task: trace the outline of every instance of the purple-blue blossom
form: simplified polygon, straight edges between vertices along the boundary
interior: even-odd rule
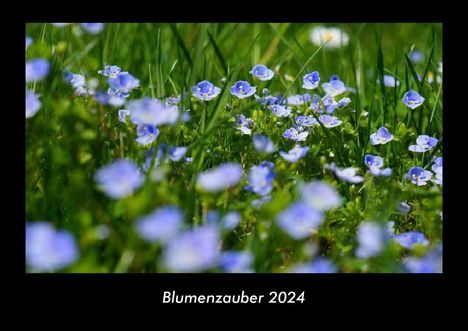
[[[242,178],[243,171],[242,166],[236,163],[226,163],[201,173],[197,177],[197,185],[202,191],[211,192],[217,192],[222,191],[227,188],[235,186]]]
[[[432,179],[432,183],[433,182],[439,185],[442,185],[443,179],[443,174],[442,176],[443,168],[443,161],[442,157],[437,157],[433,162],[433,164],[431,168],[434,173],[435,173],[436,177],[435,179]]]
[[[288,117],[290,114],[292,110],[291,108],[276,104],[274,104],[269,107],[271,111],[275,116],[280,117]]]
[[[327,259],[326,258],[322,258],[320,257],[313,261],[313,262],[301,264],[298,264],[292,267],[289,271],[289,272],[294,273],[336,273],[337,270],[335,265]]]
[[[341,204],[341,197],[335,188],[329,184],[323,181],[313,181],[313,182],[302,185],[300,189],[302,201],[311,207],[320,211],[324,212],[337,207]]]
[[[265,135],[254,135],[253,138],[254,147],[257,151],[261,153],[268,154],[272,153],[276,151],[276,147],[272,141]]]
[[[172,205],[169,205],[160,207],[149,214],[137,219],[134,228],[140,237],[149,242],[154,242],[165,243],[177,235],[183,223],[183,214],[180,209]]]
[[[242,115],[236,116],[236,120],[235,125],[236,129],[240,131],[245,135],[249,135],[251,134],[251,130],[250,128],[254,123],[252,119],[250,118],[248,118],[241,114]]]
[[[135,100],[128,102],[127,108],[130,112],[130,118],[133,123],[138,125],[141,124],[146,124],[161,125],[166,124],[171,125],[175,123],[178,119],[179,115],[179,111],[178,107],[174,105],[170,105],[157,99],[147,98],[142,98],[144,99]]]
[[[40,58],[36,58],[31,60],[26,63],[25,70],[25,77],[26,83],[28,83],[42,80],[43,79],[48,75],[50,67],[50,63],[48,60]]]
[[[231,211],[233,212],[229,212],[222,217],[220,221],[223,228],[224,229],[228,230],[232,230],[236,228],[240,222],[241,217],[239,213],[235,211]]]
[[[260,64],[256,64],[258,65],[255,65],[249,73],[250,73],[255,77],[260,80],[263,81],[271,80],[273,78],[274,74],[273,70],[269,69],[264,65]]]
[[[121,68],[115,65],[105,65],[104,69],[103,70],[99,70],[98,73],[99,74],[109,78],[114,79],[118,76],[121,71]]]
[[[399,86],[400,84],[400,83],[394,76],[388,75],[384,75],[383,78],[384,86],[388,87],[392,87]],[[380,80],[377,81],[380,82]]]
[[[251,265],[253,262],[253,258],[252,254],[248,251],[226,251],[221,255],[220,262],[221,269],[225,272],[232,273],[245,273],[252,272]]]
[[[81,27],[87,32],[94,35],[100,33],[104,28],[105,23],[80,23]]]
[[[287,152],[281,151],[279,152],[280,156],[287,161],[293,163],[295,163],[306,155],[310,148],[310,147],[307,146],[303,147],[296,145],[290,150],[286,153]]]
[[[272,184],[273,179],[276,177],[276,173],[274,171],[274,164],[271,162],[263,161],[257,166],[252,166],[248,178],[249,184],[245,189],[247,190],[263,196],[268,195],[271,191],[273,187]]]
[[[341,120],[334,116],[328,115],[321,115],[319,116],[319,120],[323,125],[324,127],[328,128],[332,128],[338,126],[342,124],[342,120]]]
[[[384,247],[385,241],[385,231],[378,223],[370,222],[362,222],[359,227],[357,237],[359,246],[356,250],[356,256],[361,259],[365,259],[371,257],[373,257],[380,254]]]
[[[282,135],[284,138],[289,139],[295,141],[305,141],[309,133],[310,132],[304,131],[305,132],[300,132],[295,128],[294,127],[285,130]]]
[[[318,87],[320,80],[320,76],[318,71],[313,71],[313,72],[306,74],[303,78],[303,86],[301,86],[305,89],[315,89]]]
[[[221,91],[221,89],[215,86],[210,82],[206,80],[203,80],[195,85],[192,89],[192,94],[197,98],[204,101],[207,101],[211,100],[217,96]]]
[[[293,203],[285,210],[278,214],[276,219],[278,226],[295,240],[303,239],[311,235],[321,225],[324,220],[322,213],[316,209],[312,208],[308,205],[304,203]]]
[[[416,145],[411,145],[408,147],[409,151],[416,152],[426,152],[432,149],[437,145],[439,139],[431,137],[427,135],[419,135],[417,139],[416,140]]]
[[[178,161],[182,159],[186,153],[188,149],[187,147],[183,146],[178,147],[176,146],[170,146],[168,152],[168,156],[171,161]]]
[[[230,90],[232,95],[242,99],[242,98],[246,98],[252,96],[256,91],[256,87],[251,86],[247,81],[242,81],[242,80],[237,82],[232,86]]]
[[[424,256],[419,258],[417,257],[410,257],[404,262],[404,266],[406,270],[412,273],[442,273],[442,245],[438,245]]]
[[[137,165],[131,161],[126,159],[117,159],[110,164],[102,167],[97,170],[95,175],[95,179],[100,189],[105,192],[106,195],[113,199],[117,199],[126,197],[132,194],[144,183],[144,177]]]
[[[310,102],[311,100],[311,96],[309,93],[305,93],[305,94],[294,95],[287,98],[287,101],[288,105],[301,105],[307,102]]]
[[[417,186],[422,186],[426,185],[428,181],[432,178],[433,174],[429,171],[423,169],[423,168],[417,166],[413,166],[415,167],[410,168],[409,172],[405,176],[405,178],[409,179],[414,184],[419,185]]]
[[[32,44],[33,40],[31,37],[27,36],[25,38],[25,47],[26,49]]]
[[[142,145],[146,145],[150,144],[155,141],[159,134],[159,130],[152,124],[141,124],[137,126],[137,138],[135,139],[138,144]]]
[[[382,169],[384,161],[385,160],[381,157],[368,154],[367,156],[366,154],[364,161],[366,165],[369,169],[370,173],[375,176],[390,176],[392,173],[392,169],[388,168]]]
[[[414,109],[422,105],[425,100],[425,98],[421,96],[418,92],[411,90],[404,94],[402,101],[403,101],[405,105],[411,109]]]
[[[410,249],[412,249],[413,245],[420,244],[427,247],[429,245],[429,241],[423,233],[416,231],[411,231],[402,233],[393,236],[393,239],[405,248]]]
[[[415,63],[419,63],[423,61],[425,57],[423,52],[418,50],[414,50],[416,51],[412,51],[409,55],[410,60]]]
[[[339,95],[347,91],[345,84],[341,80],[337,79],[334,79],[322,84],[322,87],[328,95],[335,96]]]
[[[389,131],[388,129],[384,127],[380,127],[377,131],[376,133],[372,133],[370,136],[370,141],[371,145],[374,145],[385,144],[393,140],[393,136]]]
[[[296,125],[298,126],[305,127],[310,127],[314,125],[318,125],[318,121],[312,116],[308,115],[298,115],[300,116],[296,116],[294,120]]]
[[[30,118],[34,116],[39,110],[41,106],[41,101],[39,100],[39,96],[32,91],[30,90],[26,90],[25,104],[26,118]]]
[[[126,123],[126,118],[130,115],[130,111],[126,109],[122,109],[118,111],[118,118],[120,122]]]
[[[129,73],[127,72],[121,72],[117,74],[115,78],[108,78],[107,82],[111,88],[117,90],[117,91],[127,93],[136,88],[140,85],[140,84],[139,80]]]

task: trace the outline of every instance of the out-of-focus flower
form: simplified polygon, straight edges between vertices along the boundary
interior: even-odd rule
[[[178,107],[174,105],[170,105],[157,99],[147,98],[142,98],[144,99],[134,100],[128,103],[127,108],[130,112],[130,118],[133,123],[138,125],[141,124],[150,124],[157,125],[170,124],[168,125],[174,124],[177,120],[179,116],[179,112]]]
[[[155,141],[158,135],[159,135],[159,131],[154,125],[150,124],[141,124],[137,126],[137,135],[136,142],[140,144],[141,145],[146,145],[150,144]]]
[[[244,273],[253,272],[250,268],[253,261],[253,257],[251,253],[247,251],[238,252],[236,251],[226,251],[221,255],[220,262],[221,269],[225,272],[232,273]]]
[[[310,102],[311,100],[311,95],[308,93],[304,93],[306,94],[293,95],[287,98],[287,101],[288,105],[301,105],[307,102]]]
[[[359,169],[357,168],[352,167],[344,168],[342,169],[337,167],[335,163],[330,164],[332,165],[327,165],[324,167],[331,169],[339,179],[347,182],[355,184],[357,183],[361,183],[364,179],[362,176],[358,176],[357,173]]]
[[[311,207],[318,210],[324,212],[337,207],[341,204],[341,198],[339,194],[334,187],[322,181],[313,181],[313,182],[305,184],[300,188],[302,200]]]
[[[385,233],[383,228],[379,224],[372,222],[362,222],[359,227],[357,236],[358,240],[359,246],[356,251],[356,256],[361,259],[364,259],[378,255],[384,247],[385,241]]]
[[[413,245],[418,244],[422,244],[423,246],[427,246],[429,245],[429,241],[425,236],[423,233],[416,231],[408,231],[410,232],[406,232],[396,235],[394,235],[393,238],[396,241],[402,246],[408,249],[412,249]]]
[[[388,75],[384,75],[383,78],[384,86],[389,87],[395,87],[400,85],[400,83],[394,76]],[[377,81],[379,84],[380,80],[380,79],[378,79]]]
[[[193,87],[192,88],[193,96],[201,100],[206,101],[212,100],[214,98],[221,92],[221,89],[215,86],[210,82],[206,80],[205,80],[198,83]]]
[[[30,118],[34,116],[39,110],[41,106],[41,101],[39,100],[39,96],[32,91],[30,90],[26,90],[25,106],[26,112],[26,118]]]
[[[232,95],[233,95],[239,98],[246,98],[252,96],[256,91],[256,87],[251,86],[248,82],[244,81],[238,81],[232,86],[230,90]]]
[[[320,80],[320,76],[318,71],[313,71],[313,72],[306,74],[303,78],[303,86],[301,86],[305,89],[315,89],[318,87]]]
[[[120,72],[121,72],[121,68],[115,65],[105,65],[104,69],[103,70],[99,70],[98,73],[99,74],[112,79],[115,79]]]
[[[268,154],[272,153],[276,151],[276,147],[274,144],[267,136],[263,135],[254,135],[253,138],[254,147],[257,151],[261,153]]]
[[[109,78],[107,81],[110,87],[120,92],[122,92],[127,93],[136,88],[140,85],[140,84],[139,80],[129,73],[127,72],[121,72],[117,74],[115,78]]]
[[[187,147],[183,146],[178,147],[174,146],[171,146],[168,151],[168,156],[171,161],[178,161],[182,159],[186,153],[188,149]]]
[[[273,70],[269,69],[264,65],[260,64],[256,64],[258,65],[255,65],[249,73],[250,73],[255,77],[260,80],[263,81],[271,80],[273,78],[274,74]]]
[[[53,26],[61,28],[71,24],[72,23],[51,23],[52,26],[53,24]]]
[[[319,120],[323,125],[324,127],[328,128],[332,128],[338,126],[342,124],[342,120],[341,120],[334,116],[328,115],[321,115],[319,116]]]
[[[265,106],[277,105],[285,105],[285,99],[284,99],[280,96],[275,96],[267,95],[261,98],[256,95],[255,94],[255,99]]]
[[[247,190],[263,196],[267,195],[271,192],[272,188],[272,182],[276,175],[274,171],[274,164],[271,162],[263,161],[257,166],[252,166],[248,179],[250,184],[244,188]]]
[[[258,209],[266,203],[272,200],[270,195],[264,195],[259,198],[252,201],[252,206],[256,209]]]
[[[291,150],[286,153],[287,152],[281,151],[279,152],[280,156],[287,161],[293,163],[295,163],[306,155],[310,147],[306,146],[307,147],[302,147],[298,145],[295,145]]]
[[[442,157],[439,157],[435,159],[431,168],[434,173],[435,173],[436,177],[437,178],[430,180],[433,182],[437,184],[442,185],[443,179],[443,174],[442,176],[443,168],[443,161]]]
[[[284,138],[289,139],[295,141],[305,141],[309,133],[310,132],[304,131],[305,132],[300,132],[295,128],[294,127],[285,130],[282,135]]]
[[[432,149],[436,146],[438,142],[437,138],[430,137],[426,135],[419,135],[416,141],[416,145],[409,145],[408,149],[413,152],[426,152]]]
[[[403,201],[402,203],[401,201],[397,207],[397,210],[402,213],[405,214],[406,214],[411,210],[411,206],[407,203]]]
[[[117,95],[112,93],[101,91],[100,91],[96,93],[94,97],[97,102],[102,105],[109,105],[113,107],[119,107],[123,105],[124,105],[125,101],[124,99]],[[76,92],[79,88],[75,90]]]
[[[422,186],[426,185],[428,181],[432,178],[433,174],[429,171],[427,171],[420,167],[416,166],[410,168],[409,172],[405,176],[405,178],[411,180],[412,183],[418,185],[418,186]]]
[[[348,34],[339,28],[334,27],[330,27],[318,26],[311,31],[310,38],[311,42],[316,45],[319,46],[328,41],[328,43],[324,47],[332,49],[338,48],[342,46],[347,46],[349,42],[349,38]]]
[[[410,60],[415,63],[419,63],[423,61],[425,57],[424,53],[420,51],[416,50],[414,51],[412,51],[409,55]]]
[[[297,126],[306,127],[310,127],[314,125],[318,125],[318,121],[312,116],[304,115],[306,116],[300,115],[296,117],[294,119]]]
[[[370,135],[370,141],[371,145],[374,145],[385,144],[392,140],[393,140],[393,136],[389,131],[389,130],[384,127],[380,127],[377,131],[377,132]]]
[[[197,177],[197,186],[202,190],[208,192],[218,192],[230,187],[235,186],[239,182],[242,177],[243,170],[241,165],[234,163],[226,163],[215,168],[211,169],[199,174]]]
[[[135,229],[139,236],[149,242],[154,242],[165,243],[177,235],[183,222],[183,214],[180,209],[172,205],[164,206],[157,209],[150,214],[142,217],[137,220],[135,224]]]
[[[251,130],[250,128],[254,123],[252,119],[250,118],[248,118],[241,114],[242,115],[237,116],[235,125],[236,129],[240,131],[245,135],[249,135],[251,134]]]
[[[439,245],[429,252],[422,258],[411,257],[404,263],[405,269],[412,273],[442,273],[442,247],[443,246]]]
[[[87,32],[91,34],[97,34],[101,32],[104,28],[105,23],[80,23],[81,27]]]
[[[280,117],[288,117],[292,111],[291,108],[276,104],[274,105],[272,105],[269,107],[271,111],[275,116]]]
[[[220,219],[223,228],[228,230],[232,230],[237,227],[240,222],[241,217],[239,213],[234,211],[233,212],[229,212]]]
[[[130,115],[130,111],[125,109],[122,109],[118,111],[118,118],[120,122],[126,123],[126,118]]]
[[[317,258],[317,259],[310,263],[300,264],[293,266],[289,271],[289,272],[294,273],[336,273],[336,268],[328,259],[324,258]]]
[[[220,252],[218,247],[220,238],[217,228],[211,225],[206,225],[185,232],[170,240],[164,250],[163,255],[164,263],[169,270],[173,272],[199,272],[214,267],[218,264],[220,256]]]
[[[293,238],[297,240],[306,238],[312,234],[324,220],[324,218],[321,212],[304,203],[294,203],[281,213],[277,215],[277,222],[280,228],[281,228]]]
[[[48,75],[50,67],[50,63],[48,60],[40,58],[36,58],[31,60],[26,63],[25,70],[25,77],[26,83],[34,82],[35,81],[39,81],[43,79]]]
[[[334,97],[343,93],[347,91],[345,84],[341,80],[337,79],[336,80],[332,80],[328,82],[322,83],[322,87],[328,95]]]
[[[62,269],[72,264],[78,259],[79,255],[78,246],[75,239],[71,233],[65,230],[56,230],[50,223],[44,222],[28,222],[26,225],[26,261],[28,266],[34,270],[44,272]]]
[[[95,179],[100,189],[104,191],[106,195],[113,199],[117,199],[129,196],[143,184],[144,177],[136,164],[129,160],[123,159],[118,159],[110,164],[98,169],[95,175]]]
[[[405,93],[402,100],[406,106],[412,109],[414,109],[422,105],[425,100],[425,98],[421,96],[418,92],[410,90]]]
[[[27,36],[25,38],[25,47],[26,49],[32,44],[33,40],[31,37]]]
[[[375,176],[390,176],[392,173],[392,169],[388,168],[382,169],[384,161],[382,157],[368,154],[367,156],[366,154],[364,161],[366,165],[369,169],[370,173]]]

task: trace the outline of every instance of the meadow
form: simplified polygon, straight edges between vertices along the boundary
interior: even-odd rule
[[[27,23],[26,28],[26,131],[26,272],[117,273],[191,272],[414,273],[442,273],[442,157],[443,151],[442,24],[402,23],[323,24],[315,23]]]

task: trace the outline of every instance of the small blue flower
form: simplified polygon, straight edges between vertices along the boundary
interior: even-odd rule
[[[393,140],[393,136],[389,131],[389,130],[384,127],[380,127],[377,132],[370,135],[370,141],[371,145],[374,145],[385,144],[392,140]]]
[[[221,89],[213,85],[211,82],[205,80],[200,82],[192,88],[193,96],[204,101],[207,101],[211,100],[217,96],[221,91]]]
[[[347,91],[345,84],[341,81],[342,80],[336,79],[322,84],[322,87],[328,95],[335,96],[339,95]]]
[[[309,133],[310,132],[304,131],[306,132],[300,132],[295,128],[294,127],[285,130],[282,135],[284,138],[289,139],[295,141],[305,141]]]
[[[402,213],[405,214],[406,214],[411,210],[411,206],[407,203],[403,201],[404,202],[399,202],[401,203],[397,206],[397,210]]]
[[[26,35],[25,42],[25,47],[26,49],[32,44],[33,40],[31,37],[27,36]]]
[[[342,124],[342,120],[341,120],[334,116],[328,115],[321,115],[319,116],[319,120],[323,125],[324,127],[328,128],[332,128],[338,126]]]
[[[418,185],[418,186],[422,186],[426,185],[428,181],[432,178],[433,174],[429,171],[427,171],[420,167],[416,166],[410,168],[409,172],[405,176],[405,178],[410,179],[412,183]]]
[[[127,72],[121,72],[114,78],[109,78],[107,81],[110,87],[120,92],[128,93],[129,92],[134,89],[138,87],[140,83],[139,80],[129,73]]]
[[[26,90],[25,104],[26,114],[26,118],[30,118],[34,116],[39,110],[41,106],[41,101],[39,100],[39,96],[32,91],[30,90]]]
[[[101,91],[100,91],[96,93],[94,97],[97,102],[102,105],[109,105],[113,107],[118,107],[122,106],[125,102],[125,100],[119,96],[115,94],[107,92]]]
[[[273,179],[276,177],[276,173],[274,171],[274,164],[271,162],[263,161],[257,166],[252,166],[248,179],[250,184],[244,188],[249,191],[250,191],[262,196],[268,195],[271,191],[273,187],[272,184]]]
[[[29,267],[36,271],[52,271],[62,269],[71,265],[79,258],[79,252],[77,242],[70,232],[63,230],[56,230],[50,223],[44,222],[28,222],[26,225],[26,262]]]
[[[330,261],[325,258],[317,258],[317,259],[310,263],[304,264],[295,265],[295,266],[291,268],[289,272],[294,273],[336,273],[336,267]]]
[[[389,87],[395,87],[400,85],[400,82],[393,76],[389,75],[385,75],[383,76],[384,86]],[[380,80],[377,81],[380,82]]]
[[[304,93],[306,94],[298,95],[294,95],[287,98],[287,103],[290,105],[301,105],[307,102],[310,102],[311,98],[311,95],[308,93]]]
[[[408,249],[412,249],[413,245],[417,244],[421,244],[426,247],[430,244],[428,240],[423,233],[416,231],[408,231],[410,232],[406,232],[396,235],[394,235],[393,238],[395,240],[402,246]]]
[[[137,219],[135,226],[136,233],[145,240],[149,242],[154,242],[165,243],[177,235],[183,222],[183,214],[180,209],[171,205],[164,206],[157,209],[150,214]]]
[[[254,135],[253,138],[254,147],[258,152],[268,154],[272,153],[276,151],[276,147],[274,144],[267,136],[263,135]]]
[[[241,165],[234,163],[225,163],[216,168],[211,169],[199,174],[197,177],[197,185],[202,191],[211,192],[217,192],[222,191],[227,188],[235,186],[241,179],[242,177],[243,170]]]
[[[442,247],[443,246],[439,245],[429,252],[422,258],[411,257],[404,263],[405,269],[412,273],[442,273]]]
[[[75,74],[71,72],[64,72],[63,76],[66,81],[75,89],[75,94],[80,95],[87,95],[85,87],[86,85],[85,77],[83,75],[79,74]]]
[[[39,81],[43,79],[48,75],[50,67],[50,64],[48,60],[40,58],[36,58],[31,60],[26,63],[25,70],[25,77],[26,83],[37,81]]]
[[[330,166],[325,166],[330,168],[340,180],[355,184],[357,183],[361,183],[364,179],[362,176],[358,176],[357,173],[359,169],[352,167],[350,167],[342,169],[338,168],[333,162]]]
[[[364,161],[366,165],[369,169],[372,175],[377,176],[390,176],[392,173],[392,169],[388,168],[382,169],[384,161],[382,157],[368,154],[367,156],[366,154]]]
[[[188,149],[187,147],[183,146],[180,147],[172,146],[169,148],[168,155],[169,159],[172,161],[178,161],[182,159],[186,153]]]
[[[439,185],[442,185],[443,179],[442,171],[443,173],[442,157],[439,157],[435,159],[431,168],[434,173],[435,173],[436,177],[437,178],[430,180],[433,182]]]
[[[154,125],[150,124],[141,124],[137,126],[137,135],[136,142],[140,144],[141,145],[146,145],[150,144],[155,141],[159,134],[159,131]]]
[[[315,89],[318,87],[320,80],[320,76],[318,71],[313,71],[313,72],[306,74],[303,78],[303,86],[301,86],[305,89]]]
[[[413,152],[426,152],[432,149],[436,146],[438,142],[437,138],[430,137],[426,135],[419,135],[416,141],[416,145],[410,145],[408,149]]]
[[[256,95],[255,94],[255,99],[265,106],[278,105],[285,105],[285,100],[280,96],[274,96],[268,95],[261,98]]]
[[[304,185],[300,188],[302,201],[303,201],[308,205],[313,208],[323,212],[330,210],[337,207],[341,204],[341,198],[339,194],[334,187],[322,181],[315,181]]]
[[[295,118],[294,120],[297,126],[306,127],[310,127],[314,125],[318,125],[318,121],[312,116],[304,115],[306,116],[300,115],[296,117]]]
[[[130,112],[130,118],[132,122],[137,125],[142,124],[146,124],[161,125],[166,124],[171,125],[175,123],[178,119],[179,115],[179,111],[177,106],[168,104],[157,99],[148,98],[144,98],[139,100],[134,100],[128,103],[127,108]]]
[[[414,51],[412,51],[409,55],[410,60],[415,63],[418,63],[423,61],[425,56],[423,52],[416,50]]]
[[[345,107],[352,101],[349,97],[347,97],[340,99],[337,103],[337,104],[336,108],[340,108]]]
[[[163,252],[163,258],[165,266],[172,272],[199,272],[214,267],[218,264],[220,256],[219,245],[220,237],[217,228],[211,225],[205,225],[205,226],[194,228],[183,233],[170,240]]]
[[[280,117],[288,117],[290,114],[292,110],[292,109],[281,105],[275,104],[276,105],[272,105],[269,107],[271,111],[275,116]]]
[[[98,185],[110,198],[115,199],[123,198],[129,196],[143,184],[144,180],[144,176],[136,165],[131,161],[124,159],[117,159],[112,163],[98,169],[95,175],[95,179]]]
[[[236,251],[226,251],[221,255],[220,262],[221,269],[225,272],[232,273],[242,273],[253,272],[250,268],[253,261],[253,257],[251,253],[247,251],[238,252]]]
[[[365,259],[367,258],[376,256],[380,254],[384,247],[386,236],[384,229],[378,224],[373,222],[362,222],[359,227],[357,237],[359,245],[356,251],[356,256],[361,259]]]
[[[227,230],[232,230],[236,228],[240,222],[241,217],[239,213],[234,211],[233,212],[229,212],[221,218],[221,223],[223,228]]]
[[[425,100],[425,98],[421,96],[418,92],[410,90],[411,91],[406,92],[404,95],[402,100],[406,106],[412,109],[414,109],[422,105]]]
[[[114,79],[118,76],[121,71],[121,68],[115,65],[105,65],[104,69],[103,70],[99,70],[98,73],[99,74],[109,78]]]
[[[281,151],[279,152],[280,156],[287,161],[293,163],[295,163],[306,155],[310,147],[306,146],[307,147],[302,147],[298,145],[295,145],[291,150],[286,153],[287,152]]]
[[[105,24],[103,23],[80,23],[81,27],[86,31],[91,34],[95,34],[93,35],[100,33],[103,29]]]
[[[269,69],[264,65],[260,64],[256,64],[258,65],[255,65],[249,73],[250,73],[255,77],[260,80],[263,81],[271,80],[273,78],[274,74],[273,70]]]
[[[238,81],[232,86],[230,90],[232,95],[233,95],[239,98],[246,98],[252,96],[256,91],[256,87],[252,87],[248,82],[244,81]]]
[[[120,122],[126,123],[126,118],[130,115],[130,111],[125,109],[122,109],[118,111],[118,118]]]
[[[235,125],[236,129],[240,130],[244,135],[249,135],[251,134],[251,130],[250,128],[254,123],[252,119],[251,118],[247,118],[243,115],[242,114],[238,116],[235,117],[237,117]]]
[[[280,227],[294,239],[298,240],[303,239],[311,235],[321,225],[324,220],[324,218],[321,212],[303,203],[295,203],[291,205],[277,216],[277,222]]]

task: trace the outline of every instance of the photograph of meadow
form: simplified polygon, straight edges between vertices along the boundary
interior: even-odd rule
[[[442,273],[442,190],[443,128],[442,23],[69,23],[26,23],[25,74],[26,215],[25,226],[25,263],[27,273]]]

